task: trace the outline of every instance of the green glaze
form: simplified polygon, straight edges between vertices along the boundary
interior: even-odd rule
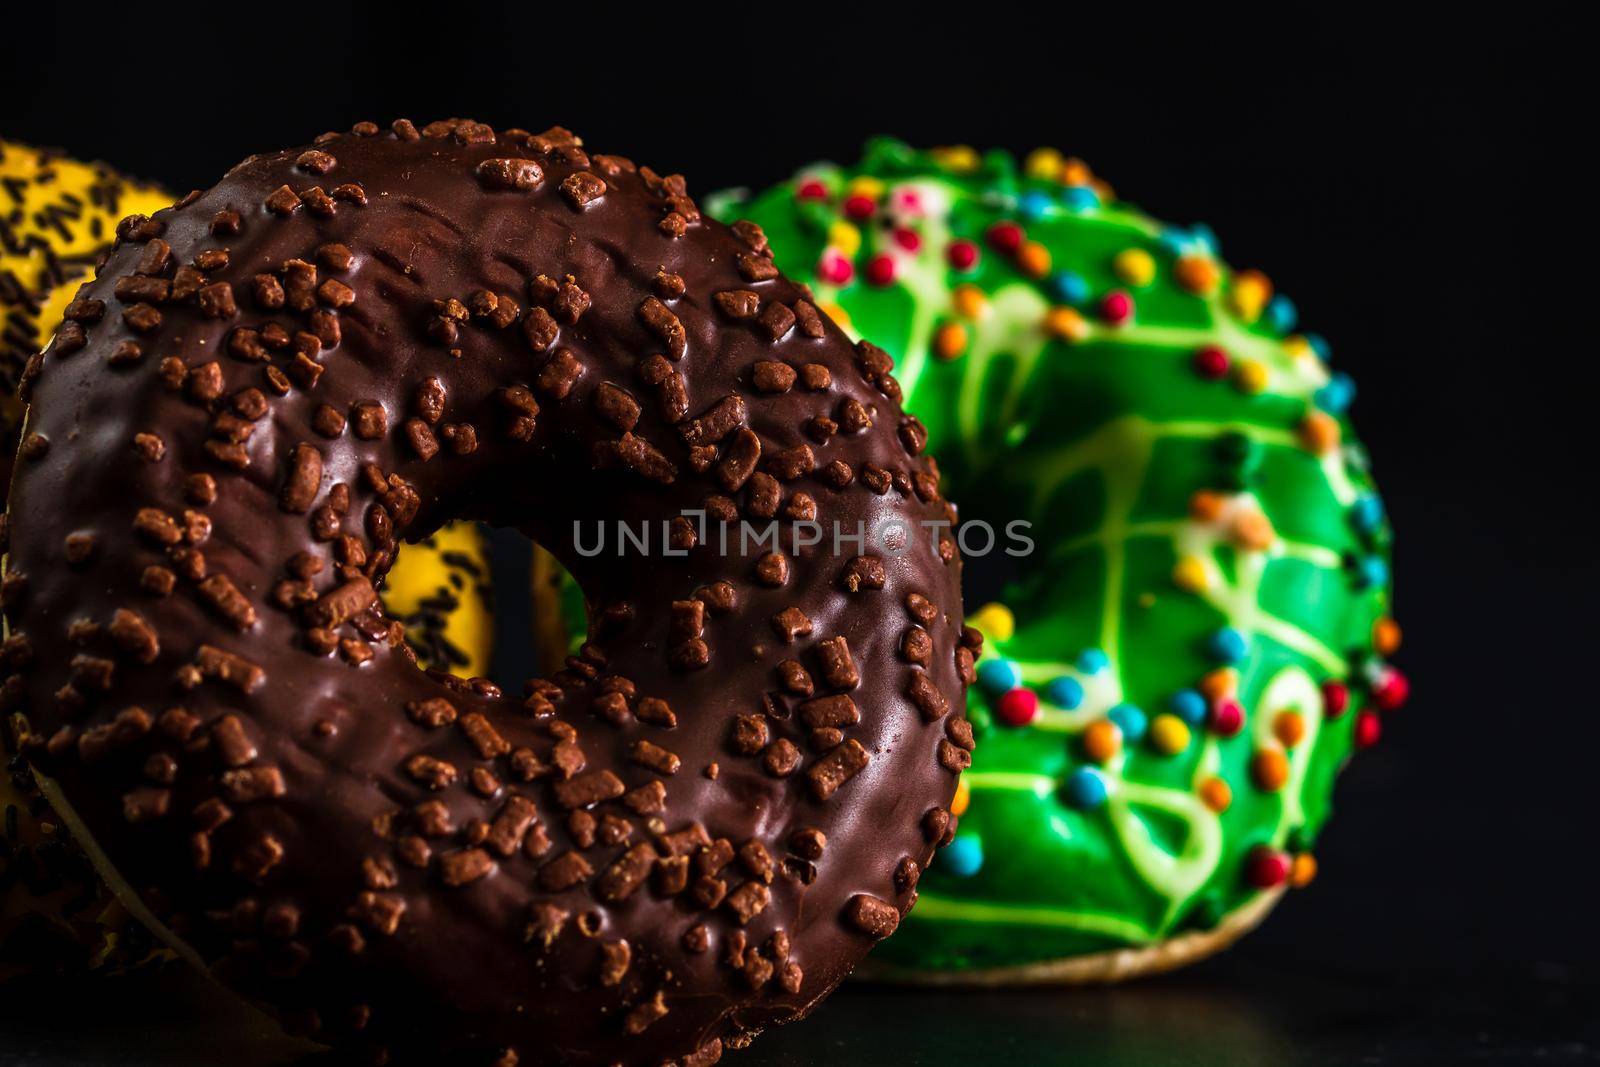
[[[1115,200],[1077,164],[1035,153],[1023,174],[1007,155],[917,151],[880,139],[855,168],[820,164],[761,194],[712,197],[711,213],[761,224],[785,273],[811,280],[820,307],[895,357],[908,409],[920,417],[963,520],[1030,520],[1037,548],[987,591],[968,591],[970,619],[988,638],[968,710],[982,738],[963,783],[970,796],[956,839],[924,876],[916,909],[879,952],[887,963],[946,970],[1006,966],[1152,944],[1182,930],[1211,928],[1258,897],[1263,855],[1281,864],[1308,850],[1329,813],[1331,789],[1374,694],[1403,681],[1374,651],[1374,627],[1388,615],[1388,532],[1328,370],[1306,339],[1287,334],[1283,304],[1260,311],[1261,278],[1228,270],[1203,235],[1166,226]],[[1248,639],[1235,690],[1245,723],[1230,737],[1212,727],[1227,686],[1211,692],[1180,751],[1158,748],[1153,731],[1091,759],[1086,732],[1118,705],[1135,705],[1151,723],[1218,666],[1208,642],[1224,626]],[[1019,728],[1000,721],[996,658],[1011,662],[1038,699],[1038,715]],[[1050,254],[1049,271],[1029,271],[990,237],[998,222],[1015,222]],[[1302,444],[1301,422],[1320,405],[1334,409],[1344,444],[1318,455]],[[1064,783],[1085,766],[1100,774],[1108,796],[1099,806],[1074,803]],[[1137,305],[1132,320],[1115,326],[1098,312],[1102,296],[1124,289]],[[1214,345],[1230,357],[1230,374],[1217,381],[1196,370],[1195,353]],[[1148,285],[1113,263],[1126,249],[1143,249],[1156,267]],[[1048,683],[1063,676],[1080,682],[1085,696],[1075,709],[1051,704]],[[1235,536],[1232,515],[1260,510],[1272,524],[1266,539]],[[936,335],[947,323],[961,323],[967,342],[953,359],[935,355]],[[1280,759],[1287,778],[1278,789],[1256,784],[1251,761]],[[1211,265],[1215,290],[1174,273],[1179,255]],[[1066,269],[1086,283],[1074,318],[1053,276]],[[951,241],[965,239],[982,251],[976,266],[958,271],[947,258]],[[987,297],[984,312],[963,316],[953,295],[957,285],[973,285]],[[1350,687],[1349,710],[1331,715],[1322,686],[1333,681]],[[1275,731],[1285,710],[1299,713],[1303,737],[1287,747]],[[887,254],[895,265],[893,281],[868,281],[870,260]],[[1220,813],[1205,801],[1218,777],[1231,788],[1231,803]],[[1085,649],[1102,649],[1110,665],[1089,674],[1077,662]],[[1244,362],[1266,378],[1261,392],[1239,385]],[[824,281],[841,256],[854,267],[847,283]],[[871,217],[846,217],[849,196],[866,196]],[[1206,582],[1177,580],[1179,560]],[[1196,518],[1196,504],[1222,511],[1215,519]],[[986,567],[969,561],[969,582]]]

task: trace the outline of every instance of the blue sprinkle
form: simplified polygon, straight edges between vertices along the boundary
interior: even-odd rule
[[[1190,229],[1190,233],[1195,242],[1203,247],[1208,253],[1214,257],[1220,253],[1220,245],[1217,237],[1211,227],[1204,223],[1196,223]]]
[[[1175,255],[1181,255],[1188,251],[1194,243],[1193,235],[1182,227],[1176,226],[1168,226],[1162,230],[1158,237],[1159,242],[1163,248]]]
[[[1077,659],[1077,666],[1080,671],[1086,674],[1096,674],[1109,667],[1109,658],[1103,651],[1097,648],[1093,648],[1082,651]]]
[[[1021,682],[1021,672],[1015,661],[999,657],[982,660],[978,667],[977,676],[980,687],[987,693],[996,696],[1019,686]]]
[[[1093,810],[1104,804],[1107,796],[1107,787],[1102,776],[1093,769],[1084,767],[1076,770],[1067,778],[1064,789],[1066,801],[1072,806],[1084,810]]]
[[[1202,694],[1193,689],[1185,689],[1177,692],[1170,698],[1169,705],[1173,713],[1191,726],[1199,726],[1206,718],[1208,709],[1206,701]]]
[[[1033,190],[1023,194],[1019,200],[1018,207],[1019,212],[1025,221],[1034,222],[1044,217],[1049,211],[1052,205],[1049,195],[1041,191]]]
[[[1359,584],[1365,588],[1378,588],[1384,586],[1388,583],[1389,573],[1388,565],[1381,557],[1375,556],[1363,558],[1357,565]]]
[[[1148,727],[1148,719],[1143,710],[1131,703],[1120,703],[1109,710],[1107,716],[1120,730],[1128,744],[1137,744],[1144,736]]]
[[[1052,275],[1049,281],[1050,290],[1055,299],[1065,304],[1078,305],[1087,300],[1090,294],[1090,288],[1087,280],[1077,273],[1063,270]]]
[[[1091,210],[1098,207],[1100,203],[1099,197],[1090,186],[1067,186],[1062,193],[1062,202],[1067,209],[1074,212],[1081,212]]]
[[[981,869],[984,858],[981,841],[977,835],[969,833],[958,833],[948,846],[939,852],[940,867],[957,877],[971,877]]]
[[[1332,375],[1330,381],[1315,393],[1314,400],[1318,407],[1334,415],[1341,415],[1347,411],[1355,397],[1355,386],[1353,380],[1346,374],[1340,372]]]
[[[1331,345],[1323,335],[1316,333],[1308,333],[1304,335],[1307,342],[1318,358],[1325,362],[1331,359]]]
[[[1051,680],[1046,687],[1045,694],[1050,703],[1065,710],[1074,710],[1081,704],[1084,694],[1082,686],[1074,677],[1063,675]]]
[[[1373,494],[1366,494],[1357,499],[1350,509],[1351,520],[1357,529],[1364,533],[1371,533],[1379,527],[1384,517],[1384,508],[1380,498]]]
[[[1286,334],[1293,330],[1298,320],[1298,313],[1292,301],[1286,296],[1279,294],[1272,297],[1265,309],[1264,315],[1268,325],[1281,334]]]
[[[1223,664],[1235,664],[1244,659],[1248,651],[1248,641],[1244,634],[1232,627],[1224,627],[1210,636],[1207,643],[1208,654],[1216,661]]]

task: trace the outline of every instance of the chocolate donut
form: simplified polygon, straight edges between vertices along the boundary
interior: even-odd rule
[[[951,836],[948,806],[972,741],[962,714],[976,636],[960,626],[959,559],[920,424],[902,414],[888,357],[849,340],[771,265],[760,230],[703,219],[680,179],[586,150],[572,135],[400,121],[245,160],[213,188],[151,218],[127,218],[105,266],[69,306],[67,324],[27,372],[31,398],[5,532],[3,707],[62,814],[133,909],[191,958],[302,1034],[389,1060],[449,1055],[452,1063],[709,1063],[765,1026],[803,1016],[902,918],[935,845]],[[515,696],[416,666],[375,592],[403,545],[461,517],[524,530],[575,574],[591,606],[591,639],[564,669]],[[827,529],[774,544],[739,535],[772,522]],[[632,550],[590,551],[605,530]]]

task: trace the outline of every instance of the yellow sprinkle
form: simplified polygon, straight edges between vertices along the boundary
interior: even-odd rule
[[[1060,170],[1060,180],[1062,184],[1078,186],[1090,184],[1095,180],[1091,169],[1085,162],[1075,157],[1064,160]]]
[[[1238,672],[1232,667],[1220,667],[1209,672],[1200,679],[1198,686],[1201,693],[1211,702],[1234,697],[1238,689]]]
[[[1167,755],[1175,755],[1184,751],[1190,745],[1191,733],[1187,724],[1175,715],[1168,713],[1157,715],[1150,725],[1149,735],[1152,745],[1160,752]]]
[[[1038,279],[1049,273],[1051,263],[1051,258],[1048,248],[1037,242],[1025,242],[1017,252],[1018,267],[1025,273]]]
[[[1272,294],[1272,285],[1265,275],[1258,271],[1246,270],[1235,275],[1227,297],[1228,306],[1239,318],[1248,323],[1256,322]]]
[[[1086,728],[1082,736],[1082,744],[1085,755],[1093,762],[1104,763],[1115,757],[1121,749],[1122,737],[1120,728],[1108,719],[1101,719],[1093,722]]]
[[[1129,248],[1120,252],[1114,257],[1112,266],[1116,275],[1128,285],[1136,287],[1143,287],[1148,285],[1155,279],[1156,265],[1154,258],[1146,251],[1140,248]]]
[[[851,323],[850,316],[842,307],[835,303],[825,302],[818,305],[820,309],[842,328],[849,330]]]
[[[1257,787],[1266,792],[1274,792],[1282,788],[1287,782],[1289,770],[1287,758],[1283,752],[1275,748],[1263,748],[1256,752],[1249,763],[1251,776]]]
[[[1310,411],[1301,420],[1297,427],[1297,435],[1303,447],[1308,451],[1316,455],[1326,455],[1338,449],[1341,438],[1341,430],[1338,421],[1331,415],[1322,411]]]
[[[1291,887],[1296,888],[1303,888],[1311,883],[1315,878],[1318,872],[1318,864],[1314,856],[1307,851],[1294,856],[1292,860],[1288,880]]]
[[[968,332],[965,326],[958,322],[946,321],[939,326],[933,337],[933,351],[936,357],[942,360],[953,360],[965,352],[968,344]]]
[[[1297,710],[1287,709],[1280,712],[1273,722],[1273,731],[1278,740],[1288,749],[1294,749],[1304,738],[1306,730],[1304,719]]]
[[[1293,359],[1300,360],[1314,358],[1316,354],[1309,342],[1303,335],[1295,334],[1285,338],[1283,343],[1286,351]]]
[[[1232,794],[1231,789],[1225,781],[1216,777],[1211,777],[1201,783],[1198,790],[1199,795],[1203,803],[1214,812],[1219,814],[1225,812],[1231,806]]]
[[[1043,326],[1047,335],[1059,340],[1080,342],[1088,337],[1090,329],[1089,324],[1076,309],[1066,306],[1055,306],[1046,313]]]
[[[1172,580],[1174,585],[1185,592],[1198,593],[1205,591],[1210,585],[1209,571],[1200,557],[1189,555],[1180,558],[1173,569]]]
[[[982,289],[970,283],[965,283],[955,287],[951,295],[952,305],[956,313],[963,317],[975,320],[981,317],[987,312],[989,305],[988,298]]]
[[[971,794],[969,785],[964,778],[958,782],[958,786],[950,807],[951,814],[957,817],[963,816],[969,807]]]
[[[978,153],[969,145],[956,145],[934,148],[931,153],[935,159],[956,172],[967,172],[976,169],[980,162]]]
[[[1011,610],[1002,603],[992,602],[979,608],[968,618],[967,622],[984,633],[987,638],[994,641],[1003,642],[1010,640],[1015,633],[1015,621]]]
[[[1267,388],[1269,374],[1265,364],[1255,360],[1243,359],[1235,363],[1232,376],[1233,383],[1239,391],[1248,395],[1259,394]]]
[[[861,234],[856,226],[844,220],[836,220],[829,226],[828,243],[846,259],[854,259],[861,247]]]
[[[868,175],[863,175],[855,178],[847,185],[846,196],[863,196],[876,201],[882,197],[885,187],[882,180]]]
[[[1215,261],[1208,256],[1190,253],[1180,257],[1176,262],[1174,268],[1174,275],[1179,285],[1187,291],[1202,296],[1209,296],[1215,293],[1220,281],[1220,271]]]
[[[1056,180],[1061,173],[1064,161],[1060,152],[1054,148],[1040,147],[1029,153],[1024,162],[1024,171],[1030,177],[1043,180]]]
[[[1384,616],[1375,622],[1373,628],[1373,640],[1375,649],[1380,655],[1387,656],[1393,655],[1400,648],[1402,640],[1402,632],[1398,623],[1391,617]]]

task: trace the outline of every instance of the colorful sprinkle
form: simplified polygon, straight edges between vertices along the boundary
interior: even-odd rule
[[[1350,510],[1351,520],[1358,531],[1369,534],[1376,531],[1382,524],[1385,510],[1380,498],[1374,494],[1365,494],[1356,500]]]
[[[1403,706],[1409,697],[1410,685],[1408,677],[1397,669],[1389,666],[1384,672],[1378,685],[1374,688],[1373,697],[1379,709],[1386,712],[1397,710]]]
[[[837,220],[829,227],[828,243],[846,258],[853,259],[860,251],[862,238],[859,228],[845,221]]]
[[[1173,584],[1181,590],[1191,593],[1199,593],[1204,591],[1210,586],[1210,573],[1204,560],[1199,556],[1187,555],[1180,558],[1173,568],[1172,577]]]
[[[932,342],[932,349],[936,358],[947,361],[960,357],[966,350],[969,343],[968,329],[960,322],[946,321],[936,329]]]
[[[980,257],[980,250],[973,241],[962,239],[951,241],[946,250],[947,262],[955,269],[959,271],[967,271],[972,269],[978,264]]]
[[[1209,723],[1210,729],[1218,735],[1225,738],[1235,736],[1242,729],[1244,722],[1244,710],[1237,700],[1223,699],[1214,703],[1211,708]]]
[[[843,307],[833,302],[823,302],[818,305],[819,309],[841,328],[846,330],[850,329],[852,320]]]
[[[1098,307],[1099,316],[1110,325],[1119,326],[1127,323],[1134,317],[1135,303],[1131,295],[1121,290],[1113,290],[1101,298]]]
[[[1239,360],[1234,366],[1232,372],[1232,381],[1238,391],[1247,395],[1255,395],[1264,391],[1269,383],[1269,372],[1265,364],[1255,360]]]
[[[1215,293],[1220,283],[1220,269],[1214,260],[1208,256],[1187,254],[1179,256],[1174,265],[1174,276],[1179,285],[1187,291],[1200,296],[1209,296]]]
[[[1105,670],[1109,665],[1109,658],[1103,650],[1096,648],[1082,650],[1076,659],[1076,667],[1083,673],[1093,675]]]
[[[1317,455],[1327,455],[1338,449],[1341,438],[1341,430],[1337,419],[1323,411],[1310,411],[1302,418],[1296,428],[1297,437],[1306,450]]]
[[[948,846],[940,852],[938,858],[941,869],[957,877],[970,877],[978,873],[983,864],[984,856],[980,838],[976,834],[966,833],[957,833]]]
[[[1235,696],[1238,691],[1239,673],[1231,667],[1222,667],[1209,672],[1200,679],[1198,688],[1205,698],[1212,703]]]
[[[859,193],[848,196],[845,200],[843,206],[844,214],[852,219],[863,220],[870,218],[876,211],[876,201],[871,197]]]
[[[1018,210],[1025,221],[1030,222],[1038,221],[1047,215],[1054,205],[1050,197],[1042,191],[1036,190],[1029,190],[1018,200]]]
[[[1057,149],[1046,147],[1033,149],[1026,157],[1024,163],[1024,173],[1028,176],[1039,180],[1054,181],[1058,179],[1063,165],[1063,158]]]
[[[995,708],[996,716],[1003,724],[1014,727],[1026,726],[1036,718],[1038,711],[1038,697],[1030,688],[1012,688],[999,697]]]
[[[978,666],[977,673],[978,684],[985,692],[995,696],[1003,694],[1019,686],[1022,681],[1021,671],[1015,661],[1003,658],[989,658],[981,661]]]
[[[914,230],[900,226],[891,233],[896,244],[905,251],[915,253],[921,249],[922,237]]]
[[[1387,585],[1389,576],[1388,564],[1382,557],[1374,555],[1362,558],[1356,563],[1356,577],[1359,585],[1365,588],[1380,588]]]
[[[1278,333],[1285,334],[1292,331],[1298,320],[1298,312],[1293,303],[1287,296],[1280,294],[1271,298],[1264,311],[1264,317],[1268,325]]]
[[[994,224],[987,230],[987,237],[991,245],[998,250],[1008,254],[1015,253],[1022,245],[1024,238],[1023,229],[1014,222],[1002,221]]]
[[[1108,719],[1101,719],[1093,722],[1084,730],[1081,740],[1085,756],[1093,762],[1100,763],[1108,762],[1120,752],[1122,745],[1122,735],[1117,725]]]
[[[1222,664],[1237,664],[1244,660],[1249,650],[1248,638],[1240,631],[1232,627],[1225,627],[1211,634],[1207,641],[1207,655],[1215,661]]]
[[[828,197],[828,191],[824,183],[816,179],[809,179],[800,183],[796,190],[796,198],[802,201],[825,201]]]
[[[1076,808],[1083,810],[1092,810],[1098,808],[1105,803],[1108,793],[1108,789],[1104,778],[1100,773],[1090,768],[1078,768],[1067,778],[1064,789],[1066,802]]]
[[[1083,276],[1073,271],[1061,270],[1051,275],[1048,285],[1051,295],[1057,300],[1064,304],[1078,305],[1087,300],[1090,294],[1089,284]]]
[[[1174,714],[1190,726],[1200,726],[1205,720],[1208,708],[1205,697],[1195,689],[1185,689],[1177,692],[1169,700],[1169,706]]]
[[[1273,734],[1286,749],[1293,749],[1303,741],[1306,734],[1305,718],[1296,710],[1288,709],[1279,712],[1273,721]]]
[[[1379,619],[1374,623],[1372,637],[1375,650],[1382,656],[1391,656],[1398,651],[1402,642],[1402,630],[1398,623],[1391,617],[1386,616]]]
[[[958,781],[957,789],[950,806],[950,813],[957,817],[964,816],[970,805],[971,797],[971,789],[964,777]]]
[[[1137,288],[1148,286],[1156,277],[1156,264],[1154,258],[1142,248],[1129,248],[1120,252],[1113,258],[1112,267],[1113,271],[1124,283]]]
[[[1071,307],[1059,306],[1050,309],[1046,314],[1044,322],[1044,330],[1050,337],[1069,342],[1080,342],[1088,337],[1090,330],[1089,324],[1078,311]]]
[[[1313,397],[1314,403],[1320,408],[1336,416],[1345,413],[1353,402],[1355,395],[1354,381],[1348,376],[1342,373],[1335,373],[1326,385],[1317,390]]]
[[[1256,751],[1250,761],[1250,775],[1257,787],[1265,792],[1276,792],[1286,784],[1289,774],[1289,764],[1286,756],[1281,750],[1274,748],[1263,748]]]
[[[1290,885],[1295,888],[1304,888],[1314,880],[1318,872],[1318,864],[1314,856],[1308,852],[1301,852],[1294,856],[1291,865],[1288,878]]]
[[[1053,679],[1047,684],[1045,692],[1046,698],[1054,705],[1065,710],[1074,710],[1080,706],[1084,696],[1083,686],[1074,677],[1062,675]]]
[[[1191,731],[1185,721],[1175,714],[1164,713],[1157,716],[1150,725],[1149,736],[1150,743],[1157,751],[1167,755],[1175,755],[1187,749],[1191,740]]]
[[[1043,278],[1049,273],[1052,259],[1049,249],[1044,244],[1029,241],[1023,244],[1017,251],[1018,267],[1032,278]]]
[[[1226,812],[1231,805],[1232,797],[1232,790],[1225,780],[1213,776],[1202,781],[1198,788],[1198,795],[1207,808],[1219,814]]]
[[[834,248],[829,248],[824,250],[818,264],[817,274],[824,283],[840,286],[848,284],[854,276],[854,267],[850,260]]]
[[[1071,212],[1080,213],[1092,210],[1100,206],[1100,198],[1093,188],[1086,185],[1070,185],[1062,191],[1062,203]]]
[[[1257,889],[1270,889],[1283,884],[1288,877],[1290,869],[1290,858],[1285,852],[1265,846],[1255,846],[1246,856],[1244,874],[1246,882]]]
[[[1196,350],[1193,359],[1194,370],[1202,377],[1213,381],[1222,379],[1228,374],[1231,362],[1226,352],[1218,346],[1205,346]]]
[[[1124,702],[1114,706],[1107,713],[1107,718],[1118,727],[1122,734],[1130,744],[1137,744],[1145,735],[1148,729],[1148,718],[1144,711],[1136,705]]]
[[[1336,719],[1342,716],[1348,709],[1350,703],[1349,696],[1349,689],[1341,682],[1330,680],[1323,683],[1321,687],[1325,715],[1330,719]]]
[[[894,282],[897,271],[896,263],[892,256],[880,253],[871,257],[867,262],[864,273],[867,281],[872,285],[881,287],[890,285]]]
[[[1012,611],[1005,605],[998,602],[991,602],[979,608],[968,617],[968,623],[980,630],[990,639],[1002,642],[1010,640],[1015,632],[1015,621]]]
[[[1235,275],[1227,297],[1228,306],[1239,318],[1247,323],[1253,323],[1258,319],[1271,296],[1271,283],[1261,271],[1247,270]]]
[[[1374,745],[1381,739],[1382,727],[1381,721],[1377,713],[1371,710],[1362,710],[1356,717],[1354,733],[1354,740],[1357,747],[1365,749]]]

